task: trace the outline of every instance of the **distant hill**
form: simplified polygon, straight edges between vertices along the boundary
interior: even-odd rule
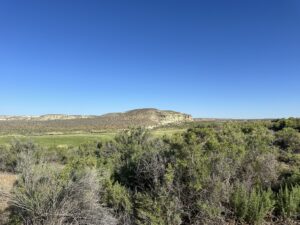
[[[177,112],[168,110],[161,110],[149,108],[145,108],[147,109],[137,109],[125,112],[126,113],[121,113],[107,114],[102,116],[101,118],[106,120],[111,121],[121,122],[122,124],[131,123],[131,125],[141,125],[149,127],[153,127],[172,123],[179,123],[183,122],[192,121],[193,120],[191,116],[187,114]]]
[[[97,116],[92,116],[74,115],[56,114],[45,114],[47,115],[35,116],[0,116],[0,121],[11,121],[15,120],[22,121],[22,120],[29,121],[40,121],[57,120],[64,120],[73,119],[90,118],[95,117]]]
[[[176,124],[184,122],[193,121],[192,117],[190,115],[169,110],[160,110],[152,108],[146,108],[142,109],[131,110],[123,113],[111,113],[99,116],[66,115],[62,114],[53,114],[38,116],[0,116],[0,133],[36,133],[55,132],[78,131],[97,131],[111,129],[122,129],[134,126],[141,126],[151,128],[172,123]]]

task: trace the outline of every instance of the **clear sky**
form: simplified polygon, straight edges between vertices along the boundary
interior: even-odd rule
[[[107,0],[89,1],[80,0],[19,0],[2,0],[0,4],[0,114],[12,114],[16,115],[29,114],[63,113],[72,114],[102,114],[108,112],[123,111],[135,108],[150,107],[176,110],[189,113],[196,117],[214,117],[249,118],[300,116],[300,0],[208,0],[204,1],[176,0]]]

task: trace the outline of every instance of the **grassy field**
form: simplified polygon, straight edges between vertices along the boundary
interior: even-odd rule
[[[48,135],[50,134],[29,136],[23,135],[0,135],[0,145],[8,145],[15,140],[31,140],[36,143],[40,145],[45,147],[60,146],[78,146],[83,143],[100,140],[101,141],[111,140],[118,132],[106,132],[102,133],[90,133],[68,134],[56,134]],[[151,131],[154,136],[158,136],[171,135],[178,132],[182,132],[186,129],[159,129]]]
[[[51,135],[42,135],[36,136],[14,135],[6,135],[0,136],[0,144],[4,145],[8,145],[15,140],[30,140],[42,146],[48,147],[55,146],[77,146],[83,143],[91,141],[102,140],[109,140],[113,138],[115,134],[116,133],[105,133],[101,134],[73,134]]]

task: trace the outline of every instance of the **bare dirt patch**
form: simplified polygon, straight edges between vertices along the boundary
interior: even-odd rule
[[[7,173],[1,173],[0,171],[0,192],[9,193],[11,190],[17,178],[17,176],[13,174]],[[3,224],[5,224],[8,214],[6,211],[8,204],[7,199],[2,199],[0,195],[0,225]]]

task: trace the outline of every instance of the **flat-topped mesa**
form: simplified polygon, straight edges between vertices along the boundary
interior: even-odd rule
[[[92,118],[93,116],[75,115],[57,114],[45,114],[47,115],[35,116],[0,116],[0,121],[10,121],[14,120],[19,121],[41,121],[58,120],[66,120],[75,119],[88,118]]]
[[[74,115],[58,114],[45,114],[47,115],[43,115],[38,118],[38,119],[42,121],[43,120],[62,120],[79,119],[87,118],[91,118],[94,116],[78,115]]]
[[[39,118],[39,116],[14,116],[0,115],[0,121],[6,121],[19,120],[24,121],[31,120]]]

